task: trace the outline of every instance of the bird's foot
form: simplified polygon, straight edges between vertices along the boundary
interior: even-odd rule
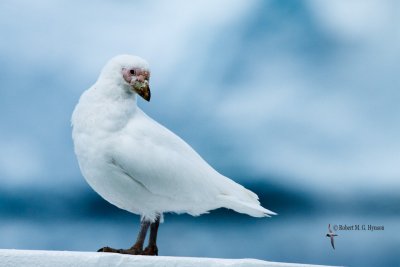
[[[105,252],[116,253],[123,254],[138,255],[142,255],[143,250],[134,247],[127,249],[116,249],[108,247],[104,247],[100,249],[96,252]]]
[[[146,247],[142,253],[142,255],[157,256],[158,256],[158,249],[156,245],[150,245]]]

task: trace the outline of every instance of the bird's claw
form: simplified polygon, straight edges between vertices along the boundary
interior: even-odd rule
[[[158,256],[158,249],[156,245],[149,245],[149,246],[145,248],[142,254],[142,255],[157,256]]]
[[[99,252],[116,252],[116,250],[112,248],[108,247],[103,247],[98,250],[96,251]]]
[[[97,252],[117,253],[122,254],[138,255],[142,255],[143,251],[135,248],[125,249],[116,249],[108,247],[102,247],[104,248],[100,248]]]

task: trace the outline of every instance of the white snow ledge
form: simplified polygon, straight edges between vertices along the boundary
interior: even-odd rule
[[[105,266],[126,267],[190,267],[194,266],[203,267],[218,267],[216,266],[231,267],[291,267],[322,266],[320,265],[312,265],[284,263],[270,262],[253,259],[224,259],[184,257],[155,256],[139,256],[125,255],[110,253],[82,252],[58,251],[22,250],[0,249],[0,267],[15,267],[19,266],[28,267],[32,266],[39,267],[62,267],[66,266],[71,267],[101,267]]]

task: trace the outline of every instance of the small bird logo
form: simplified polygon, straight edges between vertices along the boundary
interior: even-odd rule
[[[335,248],[334,241],[334,237],[337,236],[339,236],[333,232],[332,231],[329,223],[328,225],[328,231],[329,231],[326,235],[326,237],[330,237],[331,244],[333,248],[334,250]]]

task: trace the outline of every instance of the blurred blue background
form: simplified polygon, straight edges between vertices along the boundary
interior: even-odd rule
[[[94,83],[103,65],[113,56],[124,53],[139,55],[150,62],[152,73],[152,102],[139,101],[139,105],[151,116],[185,139],[216,169],[258,193],[264,206],[280,214],[270,219],[256,219],[221,210],[196,218],[184,215],[167,215],[159,233],[160,255],[244,258],[255,258],[277,261],[356,266],[400,266],[397,254],[400,247],[400,74],[400,3],[396,1],[308,1],[250,0],[226,1],[16,1],[0,1],[0,248],[76,250],[94,251],[103,246],[128,247],[135,240],[139,217],[113,207],[91,190],[81,175],[74,155],[71,137],[70,116],[82,92]],[[384,225],[384,231],[339,231],[334,252],[325,236],[328,224]]]

